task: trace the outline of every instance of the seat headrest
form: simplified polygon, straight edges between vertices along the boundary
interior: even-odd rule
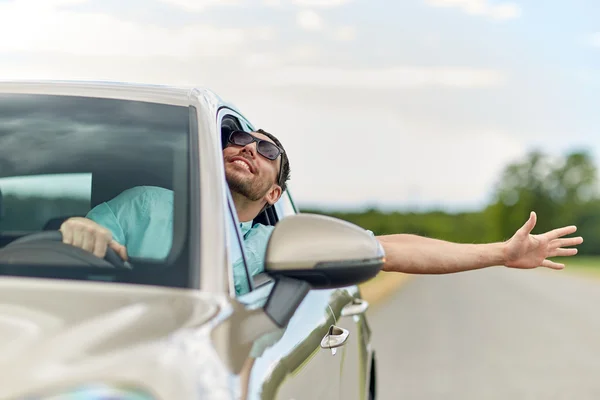
[[[232,131],[238,130],[242,130],[241,126],[236,121],[232,119],[226,118],[227,119],[223,119],[221,127],[221,136],[222,148],[226,148],[228,139]]]

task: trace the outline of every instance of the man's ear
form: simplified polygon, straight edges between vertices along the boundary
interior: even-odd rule
[[[275,184],[267,194],[266,193],[265,199],[269,205],[273,205],[274,204],[278,201],[282,194],[282,190],[280,186]]]

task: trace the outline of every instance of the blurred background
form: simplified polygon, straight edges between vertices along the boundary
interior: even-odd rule
[[[291,159],[291,191],[301,210],[334,215],[381,234],[412,233],[466,243],[506,240],[524,223],[532,209],[539,214],[535,233],[574,223],[585,240],[578,255],[568,260],[565,272],[492,269],[442,276],[420,276],[404,281],[402,274],[375,278],[376,284],[389,283],[394,293],[368,311],[378,351],[379,399],[600,399],[599,315],[595,306],[600,302],[600,193],[598,183],[600,148],[598,94],[600,87],[600,2],[594,0],[131,0],[0,0],[0,78],[104,80],[207,87],[240,108],[253,124],[280,137]],[[2,221],[3,230],[15,223],[8,214]],[[375,286],[370,293],[382,293],[384,286]]]

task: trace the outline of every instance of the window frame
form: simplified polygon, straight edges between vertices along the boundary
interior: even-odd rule
[[[234,240],[240,247],[246,277],[249,287],[249,292],[253,292],[255,288],[249,271],[243,238],[239,222],[229,187],[225,183],[226,201],[225,209],[226,213],[225,218],[231,218],[235,226],[235,232],[230,233],[228,227],[228,221],[224,221],[226,225],[226,230],[227,258],[228,277],[229,287],[229,293],[232,298],[237,298],[238,296],[235,291],[234,276],[233,266],[235,261],[232,257],[232,253],[228,246]],[[217,132],[220,138],[222,138],[222,123],[225,118],[235,118],[243,130],[246,120],[240,114],[226,107],[221,107],[217,113]],[[233,234],[236,236],[232,238],[227,235]]]

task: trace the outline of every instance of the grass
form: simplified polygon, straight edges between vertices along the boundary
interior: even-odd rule
[[[565,272],[592,275],[600,277],[600,256],[593,256],[578,255],[571,257],[558,259],[553,259],[553,261],[560,262],[565,264]]]
[[[410,275],[396,272],[381,272],[370,280],[359,285],[362,298],[366,300],[371,304],[376,304],[380,302],[399,288],[405,281],[409,279]]]

